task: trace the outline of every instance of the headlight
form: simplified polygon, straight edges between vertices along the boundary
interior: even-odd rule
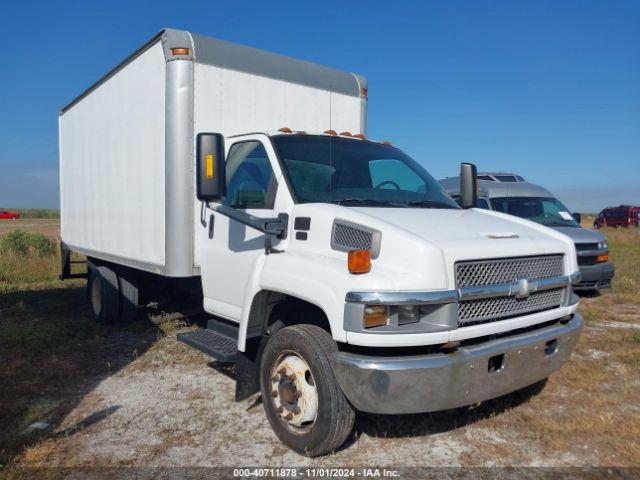
[[[606,241],[603,241],[598,243],[598,249],[608,249],[608,246]]]

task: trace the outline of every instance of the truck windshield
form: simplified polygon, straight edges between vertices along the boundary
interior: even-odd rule
[[[578,223],[573,219],[568,209],[561,202],[554,198],[546,197],[505,197],[501,198],[491,198],[491,202],[495,210],[523,218],[548,226],[566,226],[579,227]]]
[[[280,159],[298,203],[334,203],[350,205],[415,208],[459,208],[427,171],[400,150],[393,147],[367,141],[320,135],[280,135],[272,137],[274,147]]]

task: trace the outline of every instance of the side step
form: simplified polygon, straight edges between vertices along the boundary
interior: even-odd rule
[[[177,340],[190,346],[208,355],[221,362],[236,362],[237,354],[237,349],[238,327],[218,320],[212,319],[208,321],[207,329],[203,329],[190,332],[180,333],[177,334]]]

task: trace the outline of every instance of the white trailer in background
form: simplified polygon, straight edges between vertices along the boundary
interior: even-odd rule
[[[307,455],[324,455],[340,446],[352,430],[356,410],[385,414],[425,412],[464,406],[502,395],[545,379],[569,359],[582,325],[572,287],[579,277],[574,245],[567,237],[542,226],[506,215],[475,209],[477,178],[474,165],[461,166],[461,209],[424,168],[396,147],[366,139],[367,84],[362,76],[182,31],[163,30],[60,112],[59,117],[63,278],[72,277],[70,252],[88,256],[88,292],[96,321],[132,320],[140,304],[188,291],[210,315],[206,328],[178,334],[178,339],[221,361],[237,362],[236,399],[261,391],[266,415],[279,438],[292,449]]]

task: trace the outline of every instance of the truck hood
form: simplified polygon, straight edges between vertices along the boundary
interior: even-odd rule
[[[383,221],[417,237],[441,249],[445,255],[454,261],[461,259],[476,258],[488,258],[533,255],[556,253],[569,253],[567,247],[568,239],[548,228],[530,221],[492,211],[477,209],[462,210],[448,209],[386,208],[371,208],[351,207],[356,211]],[[381,248],[385,248],[384,232]]]
[[[589,230],[581,227],[551,227],[555,230],[567,236],[573,240],[576,244],[581,243],[596,243],[605,241],[605,236],[601,233],[593,230]]]

